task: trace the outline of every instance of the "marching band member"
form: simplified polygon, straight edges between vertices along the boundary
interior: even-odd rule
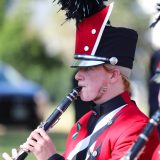
[[[77,23],[75,53],[74,57],[75,61],[71,67],[78,68],[78,71],[74,78],[78,81],[78,86],[82,87],[80,94],[80,98],[84,101],[92,101],[96,104],[91,111],[85,114],[82,118],[78,120],[72,128],[68,136],[66,144],[66,149],[63,155],[57,154],[53,143],[47,133],[40,129],[33,131],[23,146],[25,150],[28,150],[32,152],[38,160],[119,160],[126,153],[147,123],[149,119],[140,111],[135,102],[130,99],[129,90],[129,80],[128,80],[132,70],[137,40],[138,37],[137,32],[132,29],[120,27],[115,27],[108,25],[109,16],[113,5],[112,3],[106,6],[103,1],[99,0],[85,1],[72,0],[66,1],[61,0],[58,2],[62,4],[62,9],[67,11],[66,12],[67,19],[75,18]],[[154,130],[149,141],[147,142],[146,147],[139,159],[142,160],[150,160],[153,153],[159,142],[157,130]]]

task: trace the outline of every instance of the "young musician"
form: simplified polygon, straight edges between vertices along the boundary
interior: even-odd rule
[[[58,154],[52,141],[46,132],[42,129],[37,129],[31,133],[26,142],[22,147],[25,150],[31,151],[38,160],[87,160],[119,160],[125,154],[135,141],[148,121],[148,118],[140,111],[135,102],[130,99],[129,92],[129,84],[130,86],[129,78],[132,70],[137,40],[138,37],[137,32],[131,29],[118,27],[113,27],[107,24],[112,7],[112,4],[105,6],[103,1],[97,0],[88,3],[90,4],[84,4],[88,1],[82,1],[83,5],[79,4],[78,1],[61,1],[63,6],[62,9],[66,10],[68,18],[72,18],[76,17],[77,22],[76,41],[75,53],[74,57],[75,61],[72,66],[78,68],[78,71],[74,78],[78,81],[78,86],[82,87],[80,94],[80,98],[84,101],[93,101],[95,105],[91,111],[86,114],[80,119],[77,122],[72,128],[67,139],[65,152],[61,155]],[[142,160],[150,160],[153,152],[159,143],[157,129],[152,134],[150,139],[147,143],[146,147],[139,159]],[[76,5],[71,7],[71,4]],[[84,12],[81,14],[78,12]]]

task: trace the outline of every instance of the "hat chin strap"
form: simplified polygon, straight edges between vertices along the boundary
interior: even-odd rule
[[[99,61],[109,61],[109,58],[101,57],[89,55],[74,55],[74,59],[84,60],[88,60]]]

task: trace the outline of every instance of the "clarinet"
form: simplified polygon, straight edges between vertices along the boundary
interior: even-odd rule
[[[46,131],[54,124],[58,121],[60,117],[65,111],[71,103],[71,102],[77,98],[78,95],[79,97],[79,93],[81,89],[81,87],[78,87],[74,89],[60,102],[60,103],[57,107],[48,118],[46,121],[42,122],[41,123],[38,127],[38,128],[42,128]],[[24,151],[21,147],[18,152],[18,156],[13,160],[24,160],[28,155],[29,151]]]
[[[123,160],[134,160],[138,159],[138,158],[143,150],[146,142],[148,141],[148,139],[152,132],[156,125],[157,126],[160,122],[160,109],[158,110],[157,110],[151,118],[146,126],[139,136],[135,143],[133,145],[129,150],[126,155],[122,158],[120,159]]]

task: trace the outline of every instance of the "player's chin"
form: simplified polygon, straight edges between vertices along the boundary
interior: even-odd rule
[[[89,97],[86,95],[82,93],[80,95],[81,100],[86,102],[91,101],[92,101],[91,97]]]

